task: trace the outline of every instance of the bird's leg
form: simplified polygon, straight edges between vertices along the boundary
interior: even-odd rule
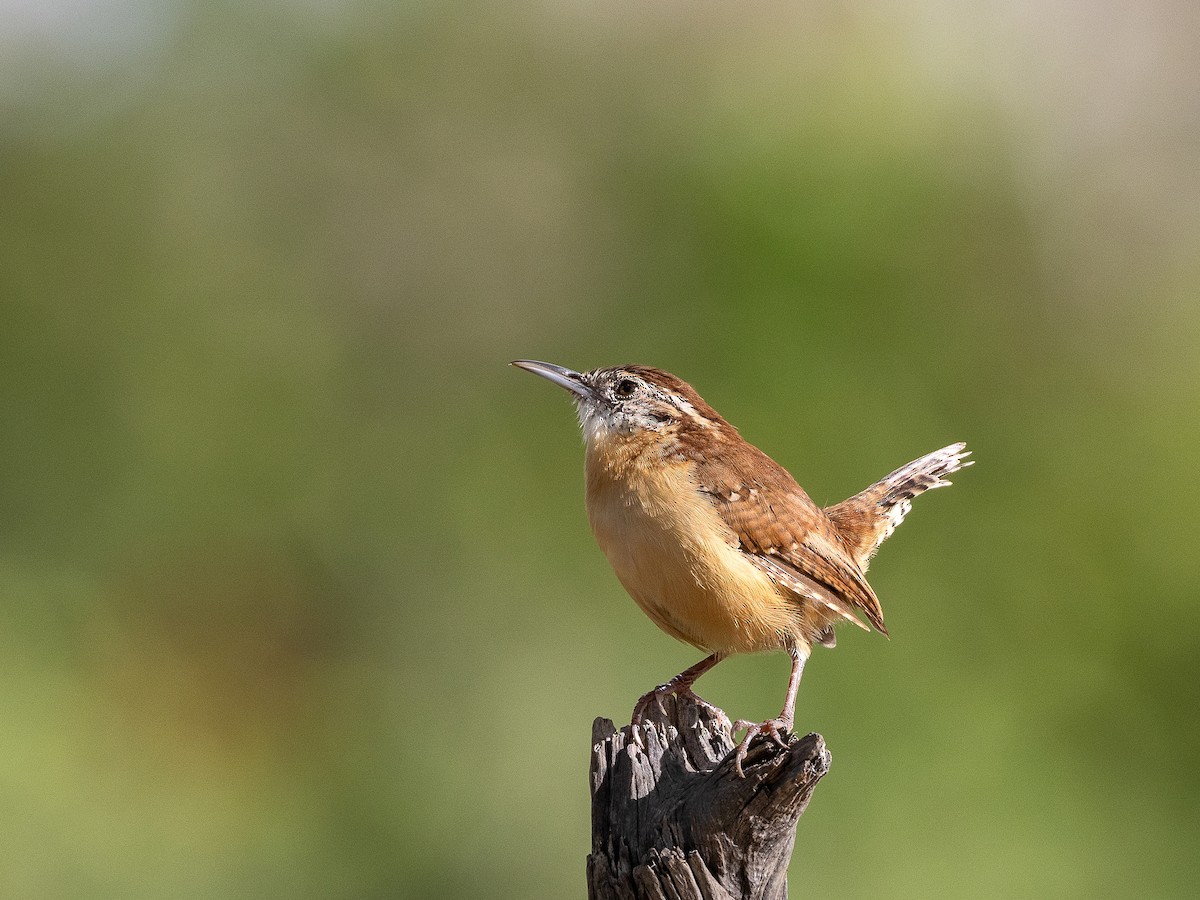
[[[632,724],[643,724],[652,705],[664,712],[662,705],[662,697],[671,694],[678,696],[685,696],[717,718],[728,722],[728,718],[722,710],[701,698],[693,692],[692,685],[698,678],[717,664],[723,658],[714,653],[641,697],[635,706],[632,716]]]
[[[781,747],[787,748],[783,735],[791,731],[794,723],[794,711],[798,689],[807,655],[802,653],[798,646],[794,645],[789,648],[789,654],[792,659],[792,669],[785,698],[784,705],[779,717],[760,723],[752,723],[745,720],[739,720],[733,724],[733,732],[746,728],[745,735],[735,750],[734,767],[739,777],[745,778],[742,762],[746,756],[752,739],[757,735],[764,734],[771,738]]]

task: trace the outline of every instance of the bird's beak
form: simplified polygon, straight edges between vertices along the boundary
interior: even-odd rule
[[[586,382],[581,374],[577,372],[564,367],[544,362],[531,360],[515,360],[510,363],[514,366],[520,368],[547,379],[571,392],[581,399],[594,402],[598,396],[595,390]]]

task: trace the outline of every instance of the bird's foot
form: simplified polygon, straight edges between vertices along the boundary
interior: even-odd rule
[[[759,735],[767,736],[782,748],[786,749],[788,745],[785,738],[792,730],[793,722],[791,718],[780,717],[760,723],[754,723],[744,720],[739,720],[734,723],[733,728],[734,733],[744,728],[747,732],[735,749],[734,762],[734,770],[740,778],[745,778],[745,774],[742,764],[748,752],[752,740]]]
[[[702,698],[690,689],[683,692],[677,692],[676,696],[686,696],[693,704],[702,709],[723,728],[732,734],[732,728],[731,721],[725,712],[717,706]]]
[[[729,719],[725,712],[715,705],[703,699],[692,690],[690,686],[678,686],[668,682],[658,686],[640,698],[636,704],[631,718],[632,724],[641,725],[645,723],[652,708],[656,708],[663,716],[667,714],[661,699],[669,694],[680,698],[686,697],[691,702],[705,710],[711,716],[729,728]]]

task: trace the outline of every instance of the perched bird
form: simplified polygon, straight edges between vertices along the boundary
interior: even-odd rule
[[[684,695],[719,713],[692,692],[693,682],[723,659],[738,653],[787,650],[793,663],[781,715],[760,724],[739,720],[732,727],[746,732],[736,749],[734,764],[739,775],[752,738],[761,734],[785,746],[784,736],[793,728],[796,695],[804,665],[813,645],[835,646],[834,625],[844,620],[870,631],[859,615],[886,636],[882,607],[864,576],[874,552],[909,512],[912,498],[927,490],[950,484],[943,477],[971,464],[964,443],[952,444],[906,465],[851,498],[822,510],[784,468],[746,440],[683,380],[661,369],[627,365],[582,373],[544,362],[520,359],[511,363],[566,388],[576,401],[586,447],[586,509],[593,533],[623,586],[641,608],[664,632],[711,655],[643,696],[634,708],[633,723],[640,723],[664,694]]]

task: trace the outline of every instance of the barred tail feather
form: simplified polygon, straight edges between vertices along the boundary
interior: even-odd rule
[[[880,545],[902,521],[911,508],[911,500],[925,491],[951,485],[946,476],[974,463],[966,458],[970,453],[961,441],[935,451],[898,469],[860,493],[825,510],[863,571]]]

